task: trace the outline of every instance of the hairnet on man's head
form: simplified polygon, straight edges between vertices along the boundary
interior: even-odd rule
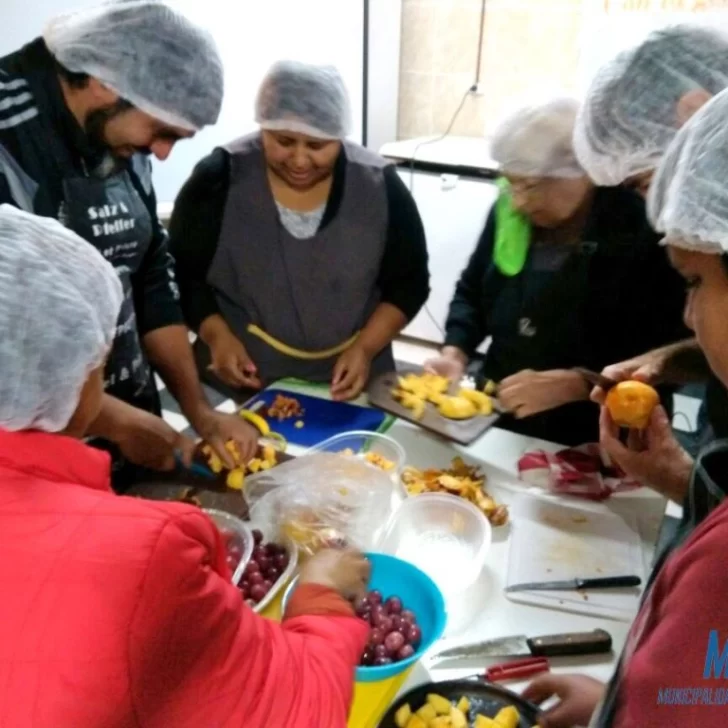
[[[664,242],[691,250],[710,253],[728,252],[728,140],[728,89],[715,97],[707,104],[679,131],[662,160],[653,181],[648,198],[648,215],[654,228],[665,235]]]
[[[259,89],[255,107],[255,119],[263,129],[295,132],[322,139],[343,139],[350,133],[351,123],[350,100],[341,75],[334,66],[317,66],[294,61],[279,61],[269,70]]]
[[[678,104],[686,93],[700,89],[713,95],[728,87],[728,36],[711,29],[682,25],[654,32],[640,45],[619,55],[600,69],[591,84],[576,123],[574,144],[579,161],[596,183],[604,185],[616,185],[637,174],[654,169],[680,127]]]
[[[526,177],[576,178],[586,175],[575,158],[572,142],[573,130],[579,102],[571,98],[557,97],[543,103],[524,106],[508,116],[497,127],[491,142],[491,156],[499,164],[501,172]]]
[[[43,36],[48,47],[59,63],[70,71],[90,75],[144,112],[164,123],[191,131],[196,131],[217,121],[221,108],[223,93],[223,71],[221,59],[211,35],[194,24],[179,12],[159,0],[116,0],[96,7],[59,16],[48,23]]]
[[[49,432],[61,431],[67,426],[78,405],[81,390],[90,373],[102,364],[112,344],[123,296],[120,280],[113,268],[94,247],[53,219],[28,214],[8,205],[0,205],[0,427],[9,430],[37,429]]]

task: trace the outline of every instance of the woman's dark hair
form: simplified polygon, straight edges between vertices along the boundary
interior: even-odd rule
[[[89,79],[89,74],[72,72],[56,60],[55,61],[55,67],[58,74],[71,88],[78,89],[82,89],[87,86]]]

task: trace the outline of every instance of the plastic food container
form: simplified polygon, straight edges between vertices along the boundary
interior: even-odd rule
[[[393,466],[389,470],[381,468],[391,475],[400,486],[400,476],[406,464],[406,453],[400,444],[393,439],[386,435],[365,431],[351,431],[334,436],[309,449],[306,454],[321,452],[337,453],[346,454],[346,451],[352,451],[354,456],[364,460],[377,467],[376,462],[371,462],[369,458],[375,460],[377,456],[382,458]]]
[[[406,500],[390,518],[377,543],[377,550],[392,555],[416,565],[432,578],[438,586],[448,597],[469,587],[479,576],[492,541],[491,526],[487,519],[474,505],[454,495],[426,493]]]
[[[447,615],[443,596],[437,585],[421,570],[409,563],[385,554],[366,553],[372,567],[369,590],[375,589],[381,591],[384,601],[391,596],[400,596],[405,607],[414,612],[422,632],[422,640],[417,650],[410,658],[390,665],[374,667],[360,666],[356,669],[356,682],[376,682],[388,679],[403,672],[420,659],[443,634],[447,620]],[[282,604],[284,612],[288,601],[297,584],[297,579],[290,584],[283,597]]]
[[[251,531],[257,529],[263,533],[265,543],[272,541],[285,547],[289,556],[289,563],[285,570],[279,578],[274,584],[266,596],[260,602],[250,607],[256,612],[262,612],[274,599],[293,577],[297,569],[298,563],[298,549],[295,543],[290,539],[273,534],[270,529],[257,525],[254,521],[248,524]]]
[[[233,572],[232,582],[236,585],[240,582],[243,572],[250,559],[254,545],[252,534],[247,525],[240,519],[226,512],[213,509],[203,509],[215,524],[220,532],[226,545],[234,544],[241,553],[241,558]]]

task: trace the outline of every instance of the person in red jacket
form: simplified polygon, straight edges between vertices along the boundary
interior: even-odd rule
[[[728,533],[728,442],[720,439],[702,450],[690,473],[691,459],[676,443],[664,408],[656,407],[637,451],[630,449],[619,440],[619,431],[604,408],[601,414],[601,442],[608,454],[626,471],[678,499],[684,495],[683,515],[677,535],[659,554],[615,673],[607,686],[583,676],[544,676],[529,686],[524,695],[539,703],[555,695],[561,701],[544,714],[541,725],[550,728],[567,728],[588,723],[595,728],[699,728],[726,725],[728,700],[728,572],[725,565]],[[728,343],[725,326],[728,311],[728,156],[728,89],[715,96],[675,136],[650,186],[648,210],[653,227],[662,232],[672,266],[685,278],[688,294],[684,316],[717,379],[728,386]]]
[[[369,573],[368,561],[355,551],[324,551],[307,562],[281,625],[261,618],[245,605],[231,580],[220,535],[205,514],[192,506],[116,496],[110,488],[110,456],[81,442],[87,427],[97,414],[103,394],[103,373],[123,296],[118,277],[98,251],[58,223],[0,205],[0,601],[0,725],[27,728],[344,728],[351,701],[355,666],[368,638],[368,626],[356,617],[348,600],[364,594]]]

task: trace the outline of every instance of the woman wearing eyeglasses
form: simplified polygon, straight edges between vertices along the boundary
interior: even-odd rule
[[[459,381],[481,344],[489,340],[482,371],[483,379],[497,382],[499,401],[507,413],[498,424],[519,433],[571,445],[598,440],[598,411],[589,399],[590,386],[571,368],[578,366],[600,371],[607,363],[629,358],[650,347],[675,341],[686,334],[680,317],[684,294],[678,276],[672,271],[646,219],[643,202],[636,193],[623,187],[595,187],[577,162],[571,141],[578,104],[571,99],[557,98],[543,104],[524,107],[501,123],[492,140],[491,156],[500,164],[499,194],[475,250],[458,283],[447,320],[445,345],[439,357],[427,363],[429,369]]]

